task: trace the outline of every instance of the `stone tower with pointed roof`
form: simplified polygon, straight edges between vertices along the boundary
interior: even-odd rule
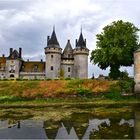
[[[51,39],[48,35],[47,43],[47,47],[45,48],[46,60],[46,78],[59,78],[60,76],[60,71],[62,70],[64,73],[64,77],[83,78],[88,78],[88,57],[89,51],[87,47],[86,46],[86,41],[83,37],[82,30],[78,40],[78,42],[76,39],[76,45],[74,49],[73,49],[71,45],[70,40],[68,40],[63,52],[61,54],[62,49],[61,49],[55,33],[55,31],[53,28],[53,34],[52,32]]]
[[[45,48],[46,60],[46,78],[52,78],[50,79],[58,78],[60,73],[61,65],[61,55],[62,49],[61,49],[58,41],[56,35],[55,30],[54,28],[51,36],[51,39],[48,35],[47,43],[47,47]]]
[[[88,76],[88,60],[89,50],[86,46],[86,39],[83,38],[83,37],[82,30],[79,38],[77,42],[77,38],[76,41],[76,46],[73,51],[74,59],[74,77],[77,78],[87,78]]]

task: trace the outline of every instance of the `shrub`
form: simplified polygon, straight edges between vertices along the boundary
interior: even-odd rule
[[[130,79],[126,81],[122,80],[119,81],[118,84],[121,88],[122,91],[130,93],[134,92],[134,84],[135,84],[133,80]]]
[[[127,71],[122,71],[124,72],[120,72],[120,79],[126,80],[129,79]]]
[[[121,100],[122,98],[121,92],[116,88],[112,87],[111,87],[109,92],[105,93],[104,92],[104,97],[108,99],[115,100]]]
[[[53,79],[50,78],[48,78],[44,80],[48,81],[51,81]]]
[[[78,97],[91,97],[92,95],[92,91],[88,89],[84,88],[78,88],[74,91],[76,92]]]
[[[3,79],[3,81],[9,81],[9,79],[5,79],[7,78]]]
[[[77,88],[78,87],[79,88],[84,82],[84,80],[82,79],[73,79],[75,80],[70,80],[68,83],[67,87],[70,88]]]
[[[16,81],[22,81],[22,78],[16,78]]]
[[[65,80],[72,80],[70,79],[72,78],[69,77],[65,78]]]

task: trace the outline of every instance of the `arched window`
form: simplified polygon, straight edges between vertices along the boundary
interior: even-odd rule
[[[15,77],[12,73],[10,76],[10,78],[14,78]]]

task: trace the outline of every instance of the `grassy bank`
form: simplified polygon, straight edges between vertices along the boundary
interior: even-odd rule
[[[15,81],[17,80],[9,81],[0,81],[0,104],[9,104],[10,102],[10,105],[15,104],[23,105],[27,104],[32,105],[39,105],[43,104],[47,105],[51,103],[52,104],[70,104],[89,103],[93,104],[114,103],[124,102],[125,103],[127,102],[136,103],[140,101],[134,97],[136,96],[132,96],[134,83],[132,80],[122,81],[97,80],[91,80],[89,79],[85,80],[75,79],[73,80],[60,80],[38,81]]]

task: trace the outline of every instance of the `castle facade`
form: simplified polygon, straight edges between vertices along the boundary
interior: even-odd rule
[[[10,53],[8,57],[6,57],[3,54],[1,58],[0,56],[0,79],[9,78],[14,78],[35,79],[43,79],[47,78],[52,79],[58,78],[62,76],[64,77],[81,78],[88,78],[88,60],[89,50],[86,46],[86,39],[83,38],[82,30],[78,40],[76,38],[76,44],[74,49],[73,49],[69,39],[63,51],[62,50],[57,39],[56,34],[54,28],[51,37],[48,36],[47,41],[47,46],[43,49],[45,49],[45,53],[46,59],[45,61],[41,60],[42,61],[28,61],[30,60],[25,61],[22,57],[22,48],[18,48],[20,49],[18,51],[13,49],[14,48],[10,48]]]

